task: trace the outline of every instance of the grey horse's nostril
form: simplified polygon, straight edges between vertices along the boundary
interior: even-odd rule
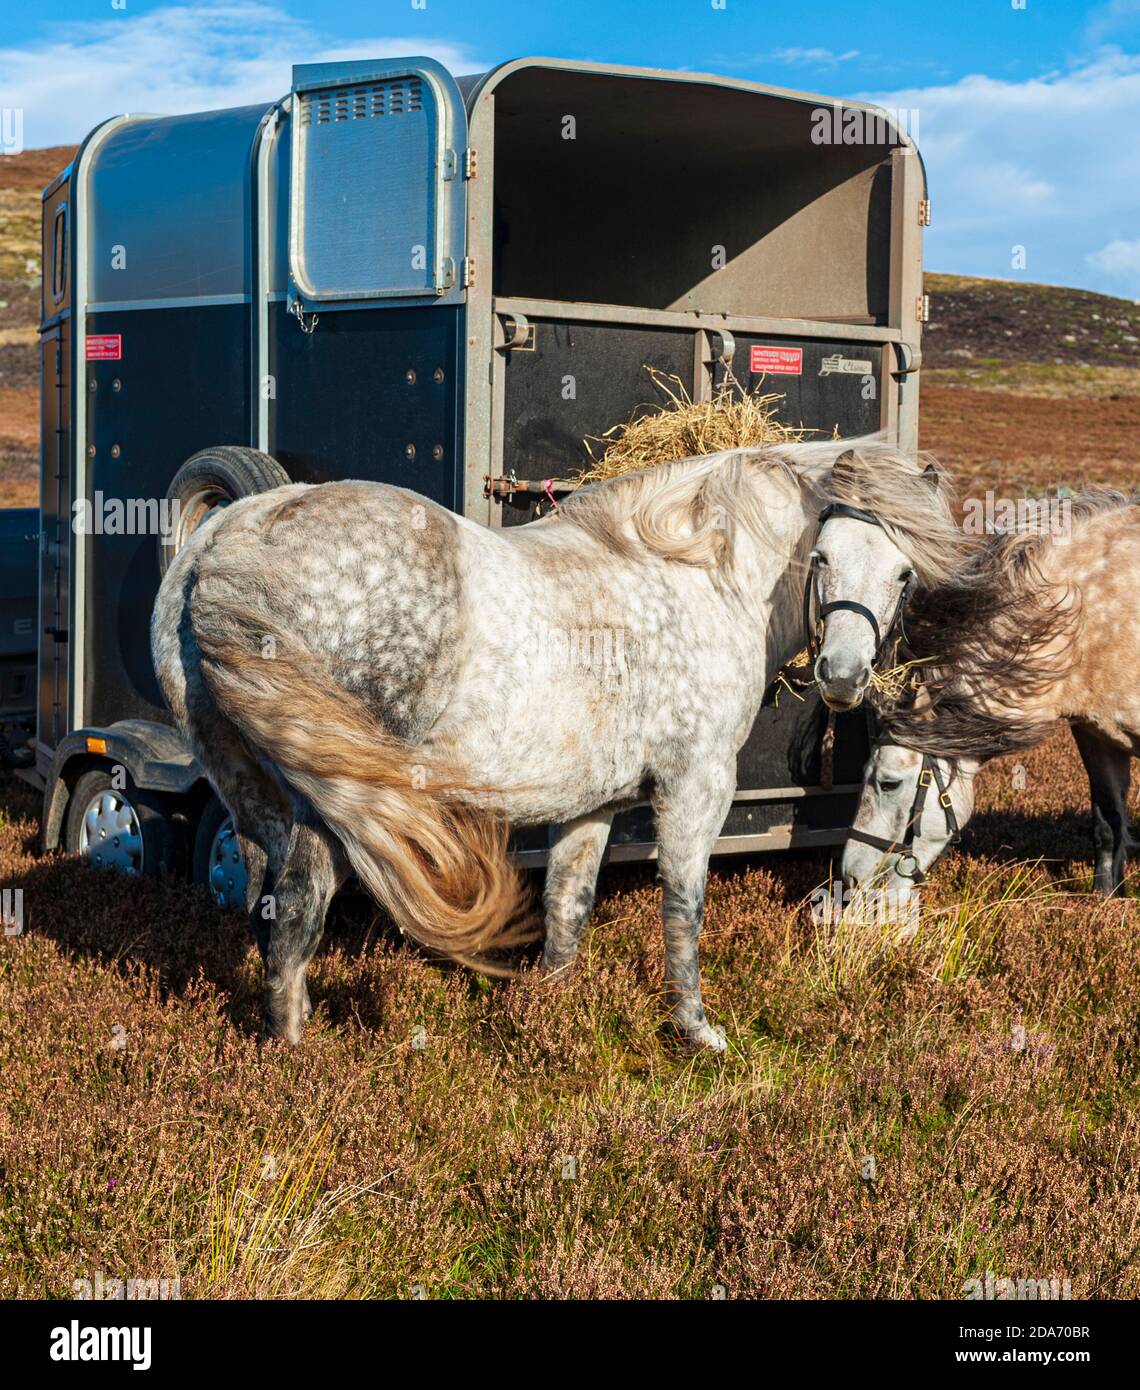
[[[817,663],[817,677],[822,680],[827,680],[829,673],[828,657],[821,656]]]

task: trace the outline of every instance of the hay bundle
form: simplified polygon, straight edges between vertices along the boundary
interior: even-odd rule
[[[681,378],[646,365],[654,386],[666,397],[661,407],[585,440],[591,463],[575,481],[584,484],[605,480],[646,467],[735,448],[801,441],[811,431],[782,424],[775,416],[775,404],[783,398],[779,394],[744,391],[729,373],[708,401],[694,402]]]

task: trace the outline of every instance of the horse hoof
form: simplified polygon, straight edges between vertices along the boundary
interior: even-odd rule
[[[724,1054],[727,1050],[727,1039],[724,1029],[710,1025],[706,1020],[696,1024],[683,1024],[674,1019],[671,1025],[671,1030],[690,1050]]]
[[[575,972],[577,961],[577,956],[547,959],[544,955],[540,968],[540,973],[544,981],[549,984],[558,984],[568,982]]]

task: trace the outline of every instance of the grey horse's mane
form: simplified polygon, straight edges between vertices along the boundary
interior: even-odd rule
[[[924,456],[906,455],[876,435],[854,440],[829,440],[738,449],[653,466],[581,489],[560,505],[558,514],[624,556],[651,555],[703,568],[732,568],[736,527],[769,540],[774,538],[769,516],[774,509],[773,489],[756,486],[763,477],[786,480],[789,501],[795,501],[797,490],[807,505],[821,508],[829,502],[846,503],[874,513],[913,566],[922,586],[947,583],[962,563],[963,541],[952,512],[950,489],[944,475]]]
[[[1072,646],[1081,629],[1080,594],[1048,582],[1042,572],[1042,560],[1055,538],[1047,532],[1020,531],[995,535],[973,551],[960,571],[945,585],[917,595],[906,616],[907,656],[924,664],[925,673],[899,704],[880,710],[880,721],[887,735],[897,743],[942,757],[980,760],[1031,747],[1048,735],[1055,721],[1034,714],[1035,700],[1072,670]],[[1075,547],[1081,525],[1098,516],[1139,504],[1140,498],[1109,489],[1084,489],[1070,499],[1071,535],[1067,543]]]

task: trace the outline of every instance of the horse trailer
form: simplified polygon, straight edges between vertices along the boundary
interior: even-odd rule
[[[725,380],[781,392],[780,419],[844,437],[879,431],[904,449],[915,449],[923,297],[920,246],[929,211],[921,158],[896,119],[877,109],[714,76],[527,58],[458,80],[429,58],[301,64],[281,101],[183,116],[122,115],[99,124],[43,195],[42,472],[35,763],[22,774],[44,791],[44,848],[61,845],[129,870],[155,872],[192,862],[195,877],[232,899],[242,878],[225,812],[170,722],[152,669],[147,629],[163,566],[193,528],[232,498],[288,482],[357,478],[401,484],[491,527],[521,526],[549,505],[542,480],[568,477],[584,464],[583,443],[657,400],[645,366],[680,377],[695,400],[707,400]],[[851,820],[867,746],[863,715],[838,716],[824,747],[818,698],[786,696],[764,710],[739,759],[739,789],[717,852],[838,844]],[[610,859],[652,858],[656,848],[648,811],[632,810],[614,824]],[[522,862],[542,862],[545,833],[519,838]],[[503,739],[541,738],[539,729],[503,729]],[[502,594],[501,622],[512,623],[511,594]]]

